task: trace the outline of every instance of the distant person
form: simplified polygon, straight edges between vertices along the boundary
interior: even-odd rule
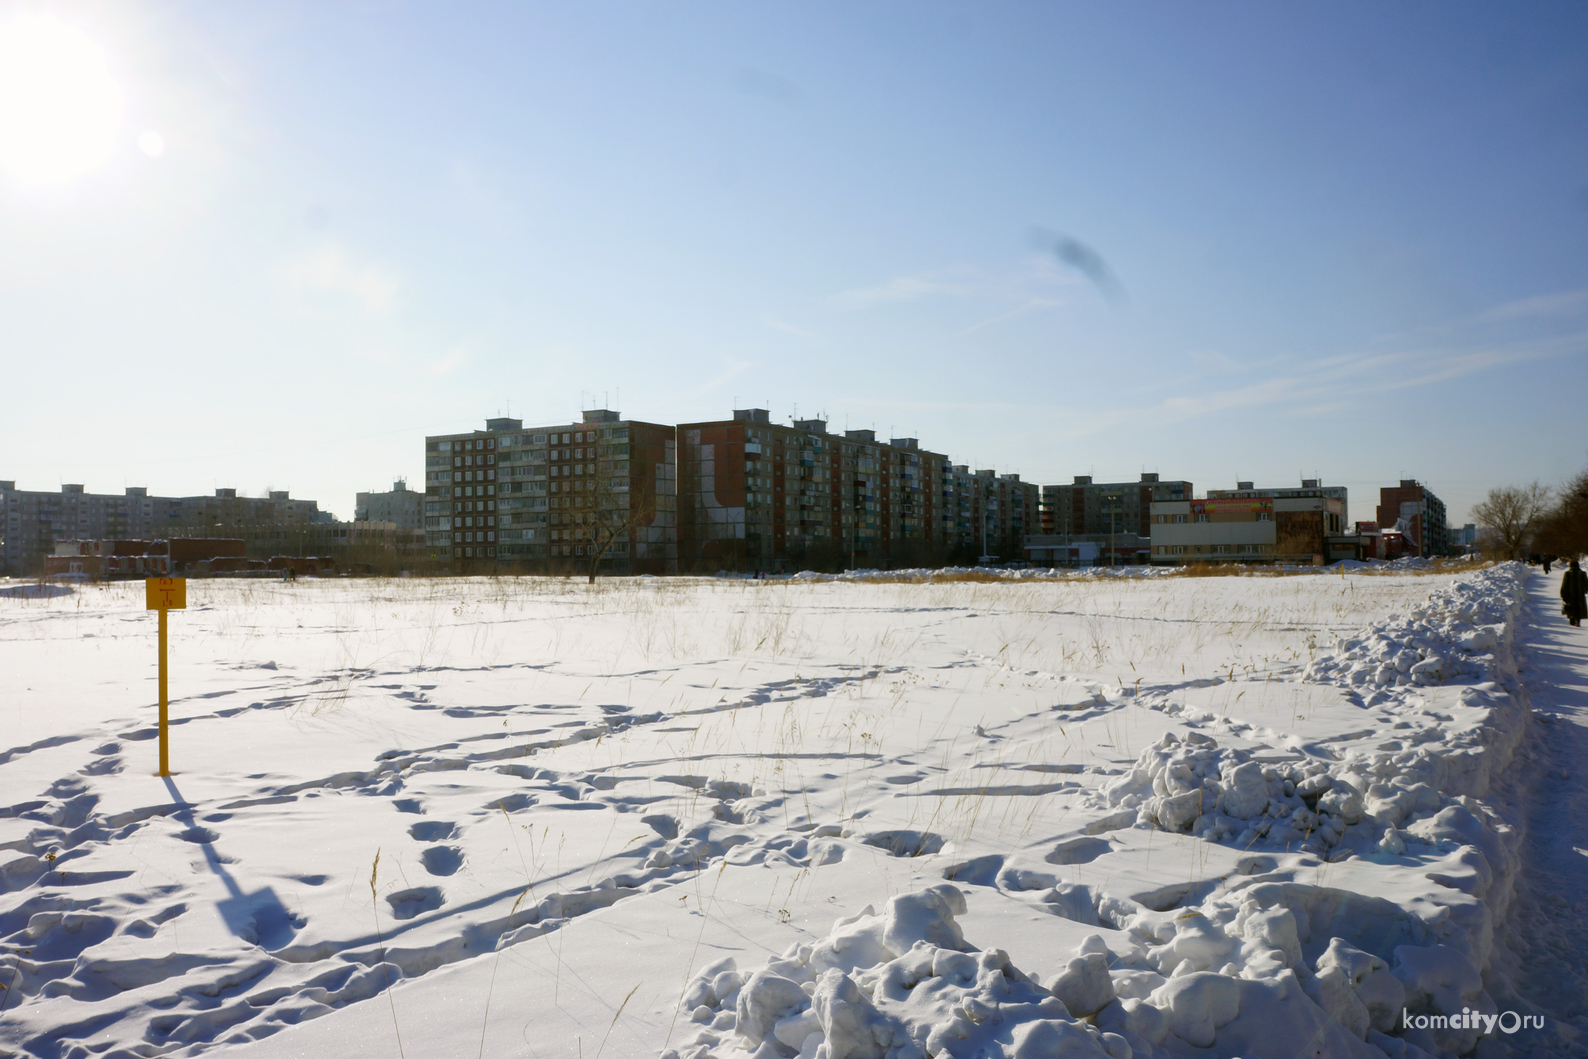
[[[1547,555],[1542,558],[1542,565],[1543,571],[1547,576],[1551,571],[1551,566],[1553,557]]]
[[[1564,576],[1560,594],[1564,604],[1564,611],[1572,626],[1580,626],[1582,620],[1588,613],[1588,574],[1582,570],[1577,559],[1572,559],[1568,570]]]

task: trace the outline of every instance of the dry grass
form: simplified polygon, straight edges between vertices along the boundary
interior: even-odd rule
[[[1441,576],[1474,572],[1496,565],[1493,560],[1452,559],[1435,559],[1426,567],[1399,567],[1386,563],[1380,565],[1345,568],[1331,566],[1309,567],[1257,565],[1253,564],[1196,562],[1182,566],[1168,576],[1182,577],[1229,577],[1234,576],[1257,577],[1381,576]]]

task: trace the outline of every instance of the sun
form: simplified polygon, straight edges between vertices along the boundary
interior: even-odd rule
[[[102,162],[114,148],[122,124],[122,95],[101,49],[79,29],[47,17],[27,16],[0,23],[0,170],[26,183],[58,183],[78,177]]]

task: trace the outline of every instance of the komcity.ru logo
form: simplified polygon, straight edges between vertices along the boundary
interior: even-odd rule
[[[1500,1032],[1511,1034],[1523,1029],[1544,1028],[1544,1015],[1523,1015],[1513,1011],[1507,1011],[1496,1014],[1486,1014],[1464,1007],[1460,1014],[1412,1015],[1403,1008],[1403,1029],[1447,1029],[1465,1030],[1476,1029],[1485,1034],[1493,1034],[1497,1028]]]

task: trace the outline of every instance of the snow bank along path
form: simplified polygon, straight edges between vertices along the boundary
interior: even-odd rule
[[[421,1054],[772,1056],[1047,1055],[1232,1056],[1461,1054],[1495,1039],[1476,1018],[1512,1001],[1492,972],[1517,866],[1517,838],[1496,813],[1490,789],[1519,740],[1527,712],[1510,661],[1521,573],[1505,566],[1477,574],[915,585],[637,580],[585,587],[552,580],[194,585],[194,607],[174,629],[174,780],[151,773],[149,621],[126,586],[84,587],[65,597],[6,600],[0,639],[9,704],[2,704],[0,895],[0,1055],[193,1055],[221,1043],[258,1057],[406,1049]],[[1446,1016],[1444,1028],[1406,1028],[1403,1013]],[[1530,1038],[1546,1054],[1564,1043],[1551,1026]]]
[[[1310,1055],[1410,1057],[1470,1052],[1501,1013],[1483,980],[1516,883],[1517,835],[1482,800],[1520,741],[1527,709],[1515,692],[1509,648],[1522,598],[1518,567],[1485,572],[1437,592],[1422,605],[1341,641],[1307,665],[1301,680],[1341,687],[1359,706],[1365,727],[1299,746],[1304,755],[1246,746],[1254,727],[1179,703],[1160,707],[1185,716],[1190,732],[1168,734],[1090,800],[1100,816],[1045,857],[1049,864],[1096,858],[1127,826],[1188,833],[1243,850],[1233,873],[1216,881],[1131,898],[1004,862],[995,881],[1002,888],[1037,891],[1059,916],[1119,931],[1112,945],[1097,933],[1080,943],[1064,970],[1041,985],[1013,966],[1004,952],[972,949],[953,920],[966,906],[960,890],[946,885],[891,899],[885,912],[841,919],[822,943],[796,946],[755,973],[738,973],[731,959],[705,969],[684,999],[693,1019],[711,1027],[671,1056],[1011,1056],[1074,1056]]]

